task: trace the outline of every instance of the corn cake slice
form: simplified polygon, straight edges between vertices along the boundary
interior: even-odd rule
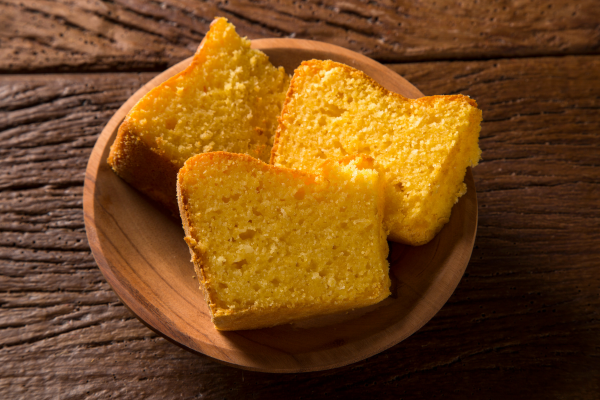
[[[180,210],[192,259],[216,328],[220,330],[254,329],[276,325],[312,316],[326,314],[375,304],[389,295],[390,281],[387,262],[388,246],[382,226],[383,208],[383,193],[377,172],[372,169],[372,160],[365,157],[352,157],[324,163],[318,175],[271,166],[249,156],[222,152],[200,154],[188,160],[179,172],[177,185]]]
[[[233,25],[223,18],[219,18],[214,21],[188,68],[152,90],[135,105],[119,128],[118,135],[107,160],[116,173],[133,186],[166,206],[178,214],[176,195],[176,177],[178,171],[189,157],[200,153],[220,150],[248,154],[268,162],[273,138],[281,108],[289,83],[289,77],[282,68],[275,68],[264,53],[250,48],[250,41],[237,35]]]
[[[464,95],[434,96],[412,100],[386,90],[362,72],[345,65],[329,61],[313,61],[304,62],[295,72],[285,101],[272,152],[271,164],[308,171],[315,171],[323,160],[351,154],[365,154],[373,158],[375,167],[384,181],[386,201],[384,224],[391,240],[419,246],[430,241],[449,219],[452,207],[467,190],[463,182],[467,167],[476,165],[481,157],[478,140],[482,116],[475,101]]]

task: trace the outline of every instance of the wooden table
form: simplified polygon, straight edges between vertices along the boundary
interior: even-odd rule
[[[93,1],[7,0],[0,2],[0,344],[0,398],[153,398],[231,398],[366,398],[545,398],[594,399],[600,398],[600,8],[597,1],[453,2],[327,0],[316,2],[225,0],[202,3],[185,0],[146,1],[138,0]],[[484,116],[481,134],[482,162],[474,171],[480,208],[478,235],[468,271],[447,304],[423,329],[389,350],[361,362],[331,371],[283,375],[249,372],[219,364],[206,356],[192,355],[151,332],[121,304],[98,270],[87,243],[82,213],[82,187],[87,160],[98,135],[112,114],[135,90],[165,68],[193,54],[214,16],[226,16],[247,37],[297,37],[333,43],[370,56],[407,78],[426,94],[466,93],[477,100]]]

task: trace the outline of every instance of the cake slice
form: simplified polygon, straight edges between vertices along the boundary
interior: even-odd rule
[[[193,262],[216,328],[220,330],[254,329],[286,323],[311,316],[327,314],[375,304],[389,295],[390,281],[387,262],[388,246],[382,226],[383,194],[378,175],[372,168],[372,160],[364,157],[352,157],[324,163],[318,175],[272,166],[245,155],[217,152],[198,155],[188,160],[179,173],[177,186],[180,211]]]
[[[178,171],[189,157],[200,153],[220,150],[248,154],[268,162],[273,138],[285,93],[289,85],[289,77],[282,68],[275,68],[264,53],[250,48],[250,41],[237,35],[233,25],[223,18],[217,18],[212,24],[188,68],[152,90],[135,105],[120,126],[117,137],[111,149],[108,161],[116,173],[131,185],[164,205],[178,215],[176,196],[176,177]]]
[[[429,242],[449,219],[452,207],[466,191],[464,180],[467,167],[476,165],[481,157],[478,140],[482,115],[475,101],[464,95],[434,96],[412,100],[386,90],[362,72],[345,65],[330,61],[306,61],[295,71],[282,111],[271,157],[271,165],[316,172],[324,159],[362,153],[373,158],[385,186],[385,209],[384,224],[391,240],[412,245],[420,245]]]

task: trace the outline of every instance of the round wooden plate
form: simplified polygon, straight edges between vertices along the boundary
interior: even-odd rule
[[[453,208],[450,221],[430,243],[419,248],[390,243],[390,273],[393,282],[392,296],[378,305],[350,313],[261,330],[222,332],[215,330],[193,269],[181,225],[116,176],[106,162],[109,150],[121,121],[136,102],[151,89],[188,66],[191,59],[187,59],[157,76],[133,95],[114,115],[101,134],[94,148],[87,167],[84,190],[84,213],[88,239],[97,263],[108,282],[127,307],[145,324],[159,334],[190,351],[204,354],[228,364],[246,369],[267,372],[299,372],[329,369],[353,363],[378,353],[398,343],[419,329],[440,310],[457,286],[470,259],[477,227],[477,204],[475,186],[469,169],[465,179],[469,190]],[[371,59],[343,48],[319,42],[289,39],[265,39],[253,41],[253,47],[265,51],[274,65],[283,66],[290,75],[301,61],[311,59],[330,59],[350,65],[365,72],[388,89],[411,98],[418,98],[424,95],[402,77]]]

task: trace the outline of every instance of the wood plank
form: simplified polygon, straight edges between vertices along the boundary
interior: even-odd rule
[[[463,92],[475,98],[484,112],[482,135],[483,162],[474,169],[480,207],[477,243],[466,275],[446,306],[420,331],[388,351],[346,368],[305,374],[277,375],[246,372],[219,364],[206,357],[192,355],[161,339],[136,320],[120,303],[97,270],[84,235],[81,207],[83,172],[94,141],[106,121],[124,100],[154,75],[147,73],[0,76],[0,307],[0,398],[170,398],[177,394],[184,398],[287,398],[291,390],[298,397],[384,398],[388,396],[430,398],[594,398],[600,391],[600,276],[597,271],[600,261],[600,112],[600,56],[580,56],[559,58],[401,64],[391,66],[427,94]]]
[[[193,54],[215,16],[225,16],[236,25],[240,34],[253,38],[276,37],[292,37],[317,40],[339,45],[384,62],[439,60],[481,59],[549,55],[598,54],[600,9],[595,0],[572,2],[564,0],[549,0],[534,8],[527,2],[498,1],[493,3],[471,0],[458,3],[448,0],[441,0],[431,3],[412,0],[398,4],[384,0],[366,2],[355,0],[341,2],[330,0],[315,3],[295,2],[291,0],[267,1],[234,0],[198,2],[190,0],[169,0],[158,2],[134,0],[71,2],[63,0],[3,0],[0,4],[0,72],[48,71],[160,71]]]

